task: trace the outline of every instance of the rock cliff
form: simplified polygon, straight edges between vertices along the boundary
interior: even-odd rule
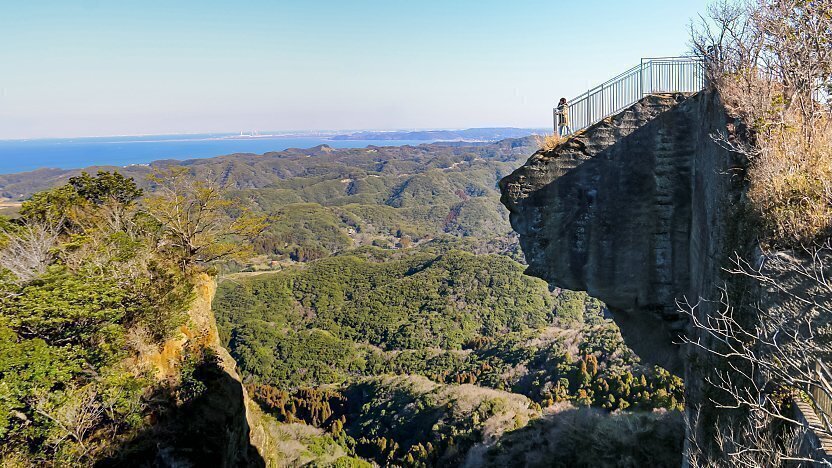
[[[677,299],[712,298],[725,257],[723,253],[731,233],[730,216],[743,193],[741,167],[734,154],[713,142],[712,133],[730,133],[733,125],[716,95],[704,92],[694,96],[672,95],[648,96],[626,110],[579,133],[550,152],[538,151],[526,164],[500,182],[503,203],[509,209],[512,226],[518,233],[529,266],[528,273],[542,278],[559,287],[585,291],[607,303],[628,344],[645,360],[682,374],[683,360],[676,344],[688,321],[678,312]]]
[[[132,440],[119,450],[118,458],[101,461],[98,466],[149,466],[172,467],[207,466],[226,467],[254,467],[266,466],[252,435],[254,403],[249,399],[236,369],[236,363],[220,342],[215,318],[212,311],[212,303],[216,290],[216,283],[213,277],[203,273],[194,277],[194,298],[188,310],[188,319],[178,334],[164,343],[160,350],[140,355],[134,367],[153,370],[157,380],[170,382],[175,387],[184,385],[181,381],[188,355],[198,354],[204,356],[193,371],[193,376],[203,388],[197,397],[158,416],[158,420],[144,433]]]
[[[186,340],[185,344],[203,348],[215,357],[200,366],[197,373],[206,388],[200,397],[177,417],[180,428],[170,449],[197,466],[246,467],[266,466],[251,438],[252,418],[251,413],[254,403],[249,399],[236,368],[236,363],[227,350],[221,345],[212,305],[217,286],[214,278],[202,273],[195,280],[195,297],[189,311],[189,321],[181,330]]]
[[[694,441],[704,457],[720,457],[716,437],[731,416],[742,416],[724,409],[717,410],[714,401],[727,397],[706,384],[726,363],[694,346],[680,347],[681,336],[713,349],[714,343],[707,334],[690,326],[690,316],[679,309],[689,309],[702,323],[722,309],[721,299],[728,298],[738,320],[751,330],[760,323],[760,314],[787,317],[816,317],[815,326],[828,325],[829,317],[820,316],[832,307],[832,300],[825,279],[832,275],[832,255],[828,247],[810,256],[805,252],[765,252],[759,247],[760,235],[748,214],[746,171],[748,161],[728,149],[736,140],[744,138],[742,123],[729,116],[715,91],[704,91],[693,96],[649,95],[629,108],[573,136],[550,151],[539,150],[524,165],[500,181],[501,194],[529,265],[527,273],[547,280],[553,286],[585,291],[607,303],[627,343],[644,361],[660,365],[685,378],[689,427],[688,442]],[[825,457],[832,449],[806,438],[812,456]],[[755,272],[755,276],[730,274],[736,258]]]

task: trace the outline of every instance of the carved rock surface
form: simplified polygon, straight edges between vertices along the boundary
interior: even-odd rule
[[[733,154],[715,143],[712,134],[725,132],[730,122],[716,94],[705,91],[691,97],[680,95],[650,95],[622,112],[574,135],[552,151],[540,151],[531,156],[526,164],[501,180],[502,202],[509,209],[511,224],[517,233],[529,266],[527,273],[547,280],[553,286],[585,291],[607,303],[626,341],[645,361],[655,363],[682,375],[682,363],[677,342],[688,321],[678,311],[677,300],[712,296],[719,277],[727,214],[743,192],[731,171],[736,167]]]

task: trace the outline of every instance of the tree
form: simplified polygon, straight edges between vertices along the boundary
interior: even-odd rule
[[[14,290],[12,294],[0,298],[1,319],[21,336],[30,339],[39,338],[59,346],[77,345],[88,351],[88,359],[92,362],[105,361],[122,352],[123,329],[120,322],[140,305],[130,303],[128,292],[111,278],[75,274],[60,266],[51,266],[39,280]]]
[[[242,205],[229,199],[227,189],[214,180],[197,180],[190,176],[186,168],[174,167],[156,171],[149,178],[156,186],[153,194],[145,199],[145,204],[150,215],[160,223],[164,232],[165,242],[164,247],[177,253],[184,268],[198,264],[206,264],[217,260],[242,256],[251,249],[248,241],[261,233],[266,227],[265,218],[253,215]]]
[[[42,395],[35,397],[34,407],[37,414],[53,422],[55,427],[60,434],[61,439],[70,437],[79,445],[81,450],[78,458],[83,457],[91,449],[86,445],[88,437],[95,428],[104,414],[104,409],[98,399],[97,391],[92,386],[65,392],[65,400],[61,405],[56,405],[46,397]]]
[[[36,222],[55,227],[57,231],[82,231],[103,223],[103,227],[113,231],[124,231],[128,225],[135,202],[143,193],[132,178],[126,178],[116,171],[111,172],[100,171],[94,177],[85,172],[79,176],[71,177],[68,184],[46,191],[37,193],[22,204],[20,215],[28,222]]]
[[[28,200],[24,201],[21,206],[20,214],[23,219],[27,221],[35,221],[51,225],[63,227],[64,223],[74,217],[73,214],[82,199],[72,186],[66,185],[50,190],[36,193]]]
[[[581,359],[579,366],[579,375],[581,386],[587,386],[591,382],[592,376],[588,371],[587,367],[587,363],[585,359]]]
[[[91,176],[86,172],[82,172],[80,176],[74,176],[69,179],[69,185],[73,187],[78,195],[96,205],[102,205],[111,200],[123,205],[129,205],[142,196],[143,190],[138,188],[133,178],[126,178],[117,171],[110,172],[104,171],[99,171],[95,177]]]
[[[142,382],[124,367],[124,357],[152,350],[186,319],[184,311],[191,298],[192,285],[178,267],[155,249],[156,240],[153,222],[142,227],[140,205],[136,202],[141,193],[133,181],[116,173],[99,172],[97,176],[83,174],[64,186],[34,195],[22,205],[21,217],[13,222],[0,221],[0,400],[0,466],[7,451],[30,454],[33,460],[54,460],[55,464],[88,464],[109,447],[101,438],[118,438],[125,429],[145,424]]]
[[[702,318],[698,312],[701,302],[684,305],[681,310],[687,314],[700,337],[686,340],[690,344],[718,358],[725,365],[706,380],[720,395],[715,407],[727,410],[743,410],[748,412],[748,423],[725,429],[719,441],[733,462],[762,464],[815,461],[796,452],[791,443],[796,430],[803,428],[822,436],[832,437],[832,417],[828,403],[832,398],[832,384],[822,371],[832,355],[832,254],[832,247],[828,241],[799,255],[781,252],[764,254],[762,265],[755,266],[737,256],[730,273],[749,280],[763,291],[763,300],[751,305],[751,320],[742,308],[732,303],[729,295],[724,292],[717,313]],[[807,417],[808,424],[799,421],[785,403],[799,399],[809,401],[820,423],[812,424],[813,417]],[[785,427],[785,434],[777,434],[777,424]]]
[[[708,76],[726,98],[736,101],[739,110],[746,114],[746,120],[751,124],[768,126],[785,124],[790,109],[796,109],[802,118],[799,123],[807,139],[812,140],[819,117],[830,112],[828,99],[832,78],[832,0],[774,0],[742,1],[719,0],[709,6],[707,14],[690,28],[694,52],[704,57]]]
[[[16,232],[4,231],[6,242],[4,247],[0,252],[0,270],[6,270],[13,275],[12,281],[19,285],[32,280],[45,272],[48,265],[52,263],[54,256],[53,250],[57,246],[59,233],[58,228],[43,221],[32,221],[17,229]]]
[[[598,360],[596,356],[592,354],[586,355],[587,370],[590,376],[594,376],[598,374]]]
[[[82,361],[75,348],[50,346],[42,338],[28,339],[22,338],[10,328],[0,325],[0,440],[5,441],[7,436],[14,433],[21,435],[32,432],[37,432],[39,428],[31,425],[34,414],[31,404],[31,396],[39,392],[46,394],[63,387],[81,370]]]
[[[111,172],[103,171],[98,171],[97,175],[94,177],[85,172],[69,179],[69,184],[79,196],[96,207],[99,219],[103,219],[112,231],[121,231],[125,229],[130,218],[131,210],[136,200],[143,195],[143,190],[138,188],[133,178],[126,178],[116,171]]]
[[[338,419],[337,419],[332,423],[331,428],[332,435],[333,434],[337,436],[342,432],[343,428],[343,423]]]
[[[778,0],[761,2],[752,15],[752,21],[762,36],[762,50],[760,61],[764,70],[776,76],[782,86],[786,112],[791,107],[796,107],[802,117],[806,138],[812,139],[816,122],[822,113],[828,113],[818,98],[829,92],[832,74],[832,0]]]

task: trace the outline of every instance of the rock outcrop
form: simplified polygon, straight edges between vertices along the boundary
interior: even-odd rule
[[[512,227],[520,234],[520,242],[529,265],[527,273],[544,279],[558,287],[585,291],[607,303],[627,343],[643,358],[682,375],[683,361],[678,348],[678,334],[683,333],[688,320],[678,312],[677,300],[713,296],[723,262],[723,252],[731,229],[726,222],[743,192],[736,156],[713,141],[712,133],[728,133],[732,124],[716,94],[704,92],[694,96],[674,95],[650,95],[626,110],[575,135],[553,150],[536,152],[526,164],[500,182],[503,203],[509,210]]]
[[[207,389],[178,417],[182,430],[178,436],[182,442],[170,446],[179,452],[190,452],[185,458],[197,466],[250,467],[266,466],[261,455],[251,439],[252,418],[251,411],[253,403],[249,398],[236,368],[236,362],[227,350],[221,344],[212,305],[217,286],[215,278],[203,273],[195,279],[195,297],[189,311],[189,321],[183,329],[187,345],[202,347],[215,357],[200,365],[196,373]]]
[[[728,115],[717,93],[707,90],[692,96],[654,95],[572,137],[551,151],[537,151],[526,164],[501,181],[502,198],[529,265],[527,273],[547,280],[551,285],[586,292],[606,302],[627,343],[644,361],[660,365],[685,378],[688,427],[688,453],[705,460],[722,456],[717,440],[726,427],[741,421],[743,411],[732,412],[714,403],[729,396],[706,383],[727,368],[725,361],[695,346],[680,348],[681,336],[713,350],[716,344],[708,334],[690,324],[691,313],[702,323],[719,314],[727,297],[739,325],[753,331],[768,317],[794,317],[812,321],[814,329],[828,324],[832,301],[826,280],[832,275],[832,255],[829,244],[819,252],[764,252],[759,246],[761,233],[750,232],[745,171],[748,161],[729,149],[742,136],[742,124]],[[803,453],[826,460],[832,450],[810,432],[801,442]],[[728,273],[742,265],[747,274]],[[800,416],[811,417],[811,407]]]
[[[141,354],[133,365],[137,368],[151,370],[158,381],[168,381],[173,387],[182,386],[184,363],[189,355],[202,355],[191,376],[203,387],[197,396],[181,406],[175,406],[160,416],[149,429],[119,448],[117,458],[101,461],[98,466],[150,466],[173,467],[209,466],[224,467],[251,467],[266,466],[251,433],[254,407],[236,370],[236,362],[220,342],[215,318],[212,311],[212,303],[216,290],[216,280],[203,272],[194,278],[194,297],[188,310],[188,319],[177,335],[165,342],[159,350]]]

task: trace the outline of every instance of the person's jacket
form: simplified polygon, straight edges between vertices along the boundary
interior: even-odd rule
[[[569,125],[569,120],[568,111],[569,107],[567,103],[559,104],[557,108],[559,116],[559,126],[565,126]]]

